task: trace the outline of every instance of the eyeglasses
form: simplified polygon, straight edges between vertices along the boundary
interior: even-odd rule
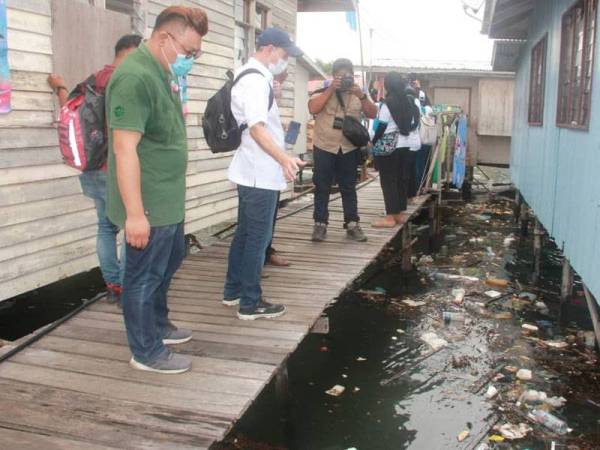
[[[175,36],[170,33],[167,32],[167,35],[171,38],[184,50],[184,54],[187,60],[188,59],[197,59],[201,56],[202,52],[201,49],[195,50],[188,50]]]

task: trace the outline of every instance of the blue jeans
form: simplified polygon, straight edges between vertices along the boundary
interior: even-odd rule
[[[106,214],[106,172],[98,170],[94,171],[83,172],[79,177],[82,190],[84,195],[94,200],[97,216],[97,230],[96,249],[101,271],[104,279],[107,284],[111,284],[122,286],[123,278],[123,269],[124,265],[120,263],[117,254],[117,236],[119,232],[119,228],[110,222]],[[123,248],[121,254],[121,262],[125,253]]]
[[[164,356],[168,351],[164,345],[162,340],[169,330],[167,299],[167,294],[171,280],[183,261],[185,254],[185,241],[183,227],[183,222],[179,224],[151,228],[149,243],[145,249],[141,250],[126,245],[126,256],[125,273],[122,297],[123,311],[128,340],[132,354],[138,362],[146,363]]]
[[[239,205],[238,210],[238,225],[230,248],[227,274],[224,291],[224,298],[229,299],[240,298],[240,309],[253,309],[261,299],[262,291],[260,284],[262,271],[265,260],[265,253],[273,235],[273,225],[278,195],[278,191],[242,186],[238,186]]]

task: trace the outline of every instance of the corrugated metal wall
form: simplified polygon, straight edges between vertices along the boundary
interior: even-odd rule
[[[560,57],[561,19],[563,14],[574,2],[570,0],[537,0],[531,21],[529,39],[521,54],[516,82],[515,99],[515,115],[511,155],[511,169],[514,182],[545,227],[560,247],[564,245],[564,252],[574,268],[584,280],[596,298],[600,301],[600,67],[598,43],[599,29],[596,34],[592,107],[589,132],[556,127],[556,119]],[[529,126],[527,120],[531,48],[548,32],[548,44],[545,94],[544,123],[542,127]]]

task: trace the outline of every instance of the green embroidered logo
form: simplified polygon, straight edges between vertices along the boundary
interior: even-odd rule
[[[118,106],[114,108],[114,113],[117,118],[120,118],[124,116],[125,111],[123,106]]]

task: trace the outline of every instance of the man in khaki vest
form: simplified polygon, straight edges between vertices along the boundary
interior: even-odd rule
[[[314,137],[314,158],[313,181],[315,186],[314,207],[314,226],[312,240],[318,242],[325,240],[329,216],[328,205],[331,190],[334,180],[337,180],[342,198],[344,214],[344,227],[347,231],[348,238],[362,243],[367,240],[359,225],[356,185],[357,181],[357,169],[361,159],[360,149],[356,148],[342,133],[342,124],[345,113],[360,120],[362,113],[368,118],[376,118],[377,107],[354,81],[353,63],[347,59],[339,59],[334,62],[332,70],[333,79],[327,87],[316,92],[309,101],[309,112],[315,116]]]

